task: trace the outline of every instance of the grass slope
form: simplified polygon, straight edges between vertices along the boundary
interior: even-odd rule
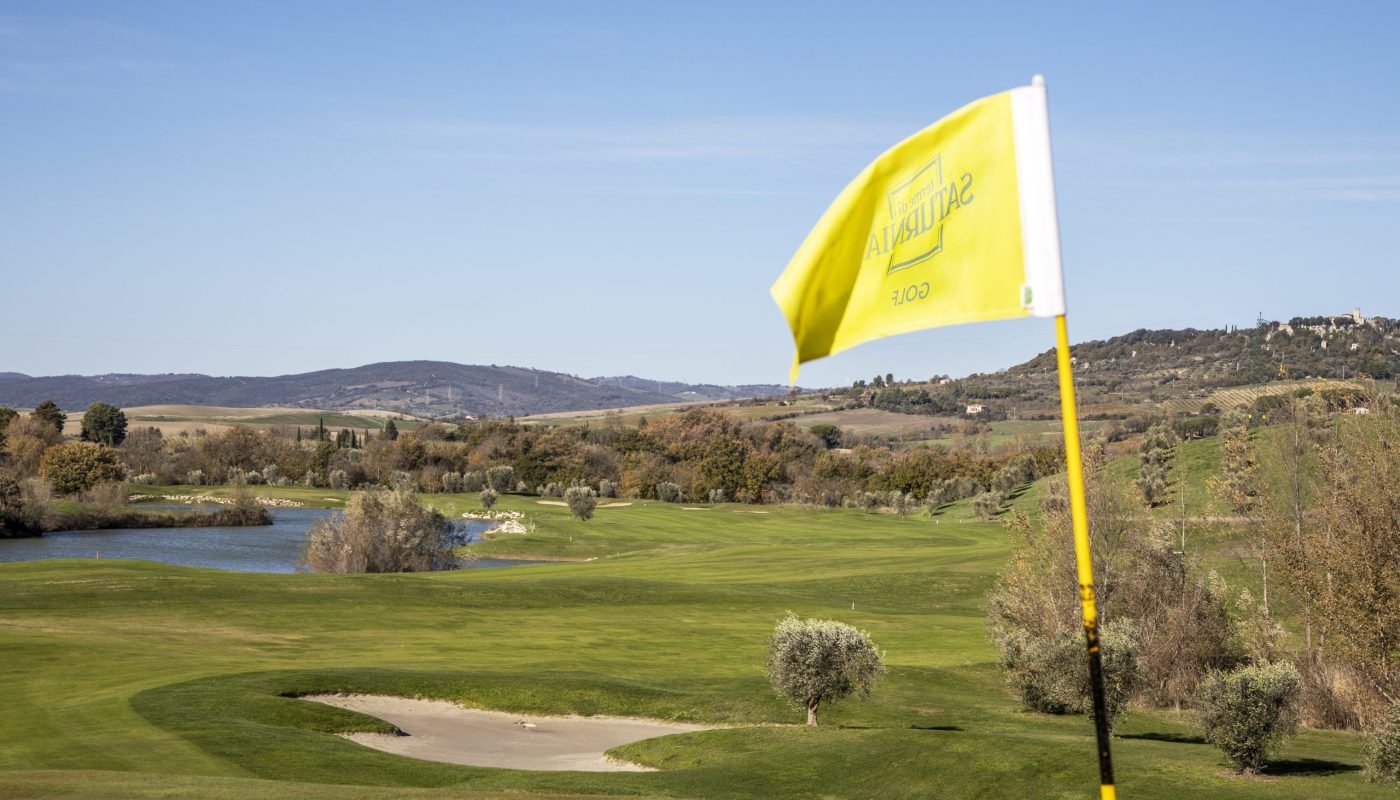
[[[959,505],[932,519],[845,511],[723,505],[696,512],[652,502],[602,509],[586,524],[528,498],[506,497],[501,505],[528,513],[538,529],[475,546],[482,555],[537,554],[595,560],[437,574],[340,576],[239,574],[128,561],[53,561],[0,565],[0,673],[9,691],[0,724],[0,797],[547,797],[605,795],[726,798],[1087,797],[1096,780],[1090,727],[1085,720],[1025,713],[1004,686],[982,628],[983,598],[1005,554],[1005,537],[998,525],[962,521]],[[538,773],[445,765],[391,756],[352,744],[327,732],[384,729],[384,723],[348,711],[303,703],[293,696],[316,691],[364,691],[448,698],[483,707],[532,712],[625,714],[753,726],[659,738],[621,747],[616,754],[662,769],[651,773]],[[1181,718],[1137,713],[1123,723],[1116,753],[1124,797],[1393,797],[1360,779],[1357,737],[1330,732],[1305,732],[1267,782],[1230,779],[1216,750],[1195,740]],[[762,674],[765,636],[788,609],[802,615],[838,618],[867,629],[888,655],[891,673],[868,703],[848,702],[825,711],[821,730],[790,726],[803,716],[775,699]],[[463,510],[475,505],[469,496],[436,496],[433,503]],[[310,501],[337,495],[323,490],[279,489]]]

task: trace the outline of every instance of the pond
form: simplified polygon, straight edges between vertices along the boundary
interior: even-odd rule
[[[273,510],[274,523],[270,526],[193,528],[118,529],[96,531],[59,531],[32,538],[0,539],[0,563],[59,558],[141,559],[185,566],[210,567],[224,570],[267,573],[290,573],[296,571],[296,562],[306,541],[306,534],[315,521],[333,514],[331,509],[285,508]],[[513,560],[478,559],[462,561],[463,568],[491,568],[532,562]],[[492,523],[479,521],[466,521],[469,539],[475,541]]]

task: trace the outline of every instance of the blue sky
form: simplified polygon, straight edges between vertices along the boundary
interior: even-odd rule
[[[186,372],[266,375],[408,358],[525,365],[585,375],[621,374],[724,383],[785,381],[791,338],[767,289],[831,199],[875,154],[964,103],[1046,74],[1049,86],[1072,337],[1081,341],[1144,327],[1211,327],[1349,309],[1400,317],[1400,3],[945,4],[923,3],[130,3],[0,2],[0,369],[31,373]],[[833,385],[884,372],[920,377],[997,370],[1051,346],[1049,321],[1019,321],[944,328],[869,344],[803,368],[803,385]]]

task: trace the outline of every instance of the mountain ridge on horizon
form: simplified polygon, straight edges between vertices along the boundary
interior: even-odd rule
[[[527,367],[460,364],[446,361],[406,360],[271,376],[215,376],[199,373],[67,375],[33,376],[16,372],[0,372],[0,406],[29,407],[50,399],[66,410],[79,410],[98,400],[122,407],[177,404],[241,407],[278,406],[319,408],[329,410],[385,410],[430,417],[489,414],[507,416],[705,400],[727,400],[789,392],[786,386],[757,384],[729,386],[652,380],[633,376],[586,378]]]
[[[407,360],[273,376],[212,376],[196,373],[31,376],[16,372],[0,372],[0,404],[23,408],[51,399],[67,410],[80,410],[98,399],[122,407],[175,404],[245,407],[286,406],[352,411],[375,409],[435,418],[468,415],[518,416],[686,402],[723,401],[788,395],[793,389],[779,384],[716,385],[657,380],[630,375],[588,378],[526,367],[460,364],[446,361]],[[1085,341],[1072,346],[1083,388],[1121,386],[1126,379],[1149,378],[1161,385],[1172,382],[1181,388],[1264,383],[1282,376],[1344,378],[1363,374],[1382,379],[1400,376],[1400,321],[1385,317],[1362,318],[1359,309],[1349,314],[1309,317],[1229,329],[1139,329],[1106,339]],[[1054,371],[1054,350],[1047,350],[1023,362],[989,373],[974,373],[959,380],[999,383],[999,375],[1013,382]]]

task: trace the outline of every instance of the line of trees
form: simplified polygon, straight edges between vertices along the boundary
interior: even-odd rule
[[[396,475],[406,475],[420,493],[475,492],[487,485],[496,492],[549,492],[549,487],[590,486],[598,495],[694,502],[794,502],[833,506],[867,506],[873,494],[882,508],[894,496],[906,504],[943,503],[985,492],[1010,493],[1004,477],[1009,464],[1028,465],[1017,484],[1056,470],[1061,457],[1059,445],[980,452],[939,447],[898,448],[862,445],[846,451],[829,447],[841,432],[822,429],[813,434],[788,421],[746,421],[702,408],[648,420],[635,429],[614,424],[580,427],[524,426],[505,419],[464,422],[455,426],[434,424],[365,440],[352,432],[304,437],[298,432],[237,427],[203,434],[165,436],[153,426],[128,428],[119,408],[96,409],[81,438],[117,453],[131,482],[160,485],[245,483],[296,484],[348,488],[389,485]],[[11,420],[5,467],[15,478],[37,477],[44,451],[61,443],[59,431],[36,414]]]

